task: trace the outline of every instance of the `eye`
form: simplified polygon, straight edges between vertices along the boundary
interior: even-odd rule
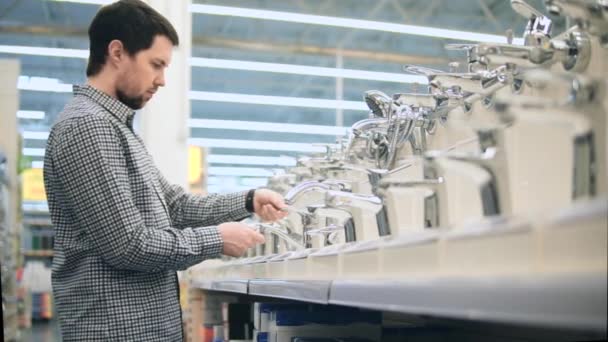
[[[153,68],[158,70],[162,69],[162,65],[159,63],[155,63],[153,62],[152,64]]]

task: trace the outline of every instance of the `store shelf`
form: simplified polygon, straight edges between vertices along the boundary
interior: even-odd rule
[[[571,274],[546,276],[496,277],[458,278],[450,277],[416,280],[382,281],[332,281],[329,303],[373,309],[481,321],[597,331],[606,333],[607,327],[607,277],[606,273],[598,274]]]
[[[216,281],[200,280],[194,279],[191,284],[193,287],[207,290],[211,290],[229,292],[244,294],[248,294],[248,280],[226,280]]]
[[[27,251],[24,251],[22,252],[24,256],[33,257],[53,257],[54,253],[53,250],[31,250]]]
[[[341,305],[418,315],[483,322],[514,324],[524,326],[577,330],[606,334],[607,328],[607,273],[570,273],[558,275],[490,276],[462,277],[440,277],[405,280],[349,280],[315,281],[255,279],[216,281],[193,281],[193,286],[209,290],[223,291],[316,303]]]
[[[331,281],[309,281],[265,280],[249,280],[249,294],[302,301],[323,304],[328,304],[331,284]]]

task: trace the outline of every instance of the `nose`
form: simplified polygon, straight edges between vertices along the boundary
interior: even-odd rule
[[[154,81],[156,87],[164,87],[165,85],[165,78],[164,71],[162,71],[159,76],[155,79],[155,83]]]

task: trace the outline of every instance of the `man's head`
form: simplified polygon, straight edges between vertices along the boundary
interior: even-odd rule
[[[177,33],[169,21],[148,5],[138,0],[121,0],[112,4],[102,7],[96,15],[91,24],[88,31],[90,42],[90,55],[86,73],[89,78],[97,77],[104,80],[104,86],[110,89],[119,100],[134,109],[141,109],[159,87],[164,86],[164,69],[169,65],[173,47],[179,44]]]

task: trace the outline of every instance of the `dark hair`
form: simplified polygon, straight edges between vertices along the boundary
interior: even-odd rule
[[[138,52],[150,48],[156,35],[166,36],[176,47],[179,43],[179,38],[174,28],[168,20],[147,4],[139,0],[121,0],[112,4],[103,7],[98,11],[90,25],[88,32],[90,43],[90,52],[86,75],[93,76],[100,72],[106,60],[108,45],[113,40],[120,40],[131,57]]]

